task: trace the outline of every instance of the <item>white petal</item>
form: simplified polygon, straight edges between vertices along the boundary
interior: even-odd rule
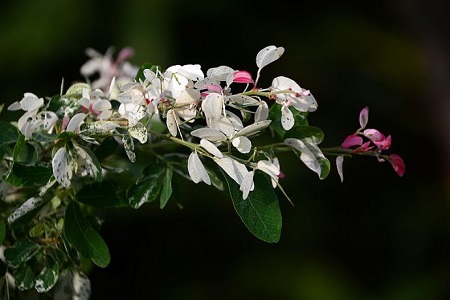
[[[321,167],[319,162],[314,154],[307,146],[304,142],[298,139],[290,138],[288,138],[283,142],[287,145],[301,152],[300,158],[307,167],[316,173],[320,176],[321,172]],[[317,145],[310,144],[309,146],[316,150],[318,156],[323,156],[323,155]]]
[[[42,106],[43,106],[44,103],[43,98],[39,98],[35,95],[31,93],[25,93],[24,96],[20,102],[22,110],[29,111],[36,110]]]
[[[171,109],[167,112],[167,116],[166,123],[167,127],[172,136],[177,136],[178,132],[178,127],[179,121],[178,117],[175,113],[173,109]]]
[[[244,178],[247,174],[249,172],[246,167],[242,164],[231,158],[226,156],[222,157],[224,158],[213,158],[213,159],[231,178],[240,185],[241,185]]]
[[[21,109],[21,105],[20,102],[17,101],[8,106],[7,110],[14,111],[19,110]]]
[[[233,146],[240,152],[243,153],[249,153],[251,149],[251,142],[247,137],[243,136],[238,136],[240,137],[235,137],[232,141]]]
[[[201,96],[200,92],[196,90],[188,88],[186,88],[176,100],[176,104],[179,105],[185,105],[194,103],[196,101],[200,100]]]
[[[222,152],[212,143],[209,141],[205,139],[201,139],[200,141],[200,145],[206,150],[213,155],[217,157],[222,158],[223,156]]]
[[[343,166],[344,156],[340,155],[341,156],[337,156],[336,161],[336,165],[338,173],[340,177],[341,182],[343,182],[344,178],[343,171]]]
[[[284,52],[284,48],[282,47],[277,47],[272,45],[272,46],[265,47],[265,48],[259,51],[256,57],[256,64],[260,70],[261,69],[271,63],[281,57],[281,56]]]
[[[73,168],[70,157],[65,148],[61,147],[55,154],[53,157],[52,162],[53,173],[57,181],[64,187],[70,187],[70,181],[72,177]]]
[[[259,160],[257,164],[257,169],[258,169],[269,175],[271,178],[276,179],[274,178],[278,179],[278,174],[279,176],[280,172],[279,166],[278,166],[271,162],[266,160]]]
[[[285,106],[283,106],[281,110],[282,115],[281,116],[281,121],[283,129],[288,130],[289,130],[294,126],[295,122],[293,115],[289,108]]]
[[[263,121],[267,119],[269,114],[269,110],[268,105],[265,101],[261,101],[255,113],[255,118],[254,116],[255,122]]]
[[[220,118],[223,106],[224,101],[224,97],[222,95],[215,93],[210,93],[212,94],[207,95],[205,99],[202,102],[202,110],[204,111],[206,119],[207,118],[214,118],[216,119]]]
[[[266,120],[264,121],[256,122],[250,125],[245,127],[236,133],[236,136],[247,136],[258,132],[263,130],[269,126],[271,122],[271,120]]]
[[[234,73],[234,70],[231,68],[227,66],[219,66],[219,67],[207,69],[207,78],[208,76],[211,80],[220,81],[225,81],[227,77],[230,73]]]
[[[254,184],[253,179],[254,175],[254,171],[251,171],[247,173],[243,180],[241,185],[240,186],[240,191],[244,192],[243,193],[243,199],[246,200],[250,191],[254,189]]]
[[[94,110],[99,112],[111,109],[112,106],[111,105],[110,101],[106,100],[99,100],[95,102],[92,107]]]
[[[78,132],[80,127],[86,116],[86,114],[82,113],[77,113],[79,114],[75,114],[70,120],[67,126],[66,131],[71,131]]]
[[[221,132],[215,129],[209,128],[202,128],[194,130],[191,133],[192,136],[195,136],[199,138],[206,139],[210,141],[224,141],[226,140],[226,136]]]
[[[249,96],[243,95],[231,95],[226,98],[231,102],[244,106],[258,106],[260,101],[256,99]]]
[[[188,171],[191,178],[195,183],[202,181],[209,185],[211,184],[210,178],[207,172],[198,156],[197,152],[192,152],[189,157],[188,160]]]

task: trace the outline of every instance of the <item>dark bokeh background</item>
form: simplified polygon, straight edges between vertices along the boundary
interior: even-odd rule
[[[406,175],[400,179],[387,163],[380,164],[374,159],[353,158],[344,162],[345,181],[341,184],[334,168],[327,180],[321,181],[299,161],[287,156],[282,164],[286,177],[282,183],[295,202],[295,208],[282,199],[283,227],[281,241],[277,244],[266,244],[253,237],[240,221],[229,199],[210,188],[182,181],[177,185],[183,210],[172,201],[165,210],[160,210],[156,203],[138,210],[108,211],[102,233],[110,247],[113,262],[107,269],[95,269],[90,275],[94,299],[447,299],[450,295],[450,212],[449,202],[450,100],[450,26],[447,20],[450,6],[446,1],[395,0],[391,1],[337,1],[332,4],[316,1],[298,1],[288,4],[283,1],[143,1],[85,1],[81,0],[37,1],[16,0],[0,3],[0,102],[10,103],[20,99],[25,91],[41,96],[58,94],[62,76],[67,83],[81,79],[78,68],[87,60],[83,50],[89,46],[103,53],[112,44],[116,49],[131,45],[137,52],[132,62],[138,65],[148,61],[164,65],[198,63],[205,69],[223,64],[256,73],[255,54],[266,45],[284,46],[286,51],[282,58],[264,70],[261,83],[269,84],[272,78],[279,75],[289,76],[312,91],[319,103],[319,110],[310,116],[310,123],[323,129],[326,135],[323,146],[335,146],[358,127],[358,113],[365,105],[370,107],[369,125],[393,136],[392,151],[402,155],[406,163]]]

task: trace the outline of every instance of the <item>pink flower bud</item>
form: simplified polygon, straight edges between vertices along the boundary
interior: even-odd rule
[[[240,83],[252,83],[254,82],[250,73],[246,71],[235,71],[233,75],[234,75],[233,82]]]

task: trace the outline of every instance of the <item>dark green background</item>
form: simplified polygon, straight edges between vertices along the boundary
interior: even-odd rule
[[[95,269],[90,275],[94,299],[445,299],[450,296],[450,229],[448,141],[450,90],[449,59],[450,37],[448,20],[449,4],[445,1],[337,1],[333,2],[299,1],[289,4],[284,1],[115,1],[31,1],[17,0],[0,3],[0,103],[20,100],[24,92],[32,92],[40,96],[50,96],[59,92],[62,76],[67,83],[82,79],[78,69],[86,61],[85,48],[91,47],[103,53],[111,45],[117,48],[131,46],[137,51],[132,63],[153,62],[167,67],[173,64],[200,63],[205,71],[220,64],[256,73],[255,54],[266,45],[284,46],[287,50],[280,60],[267,67],[262,73],[261,86],[269,85],[273,77],[283,75],[294,79],[303,87],[310,89],[318,101],[320,109],[310,116],[310,124],[322,128],[325,133],[324,146],[335,146],[358,127],[358,113],[365,105],[370,107],[369,125],[393,136],[392,152],[400,154],[406,162],[406,175],[400,179],[387,163],[379,164],[375,159],[355,157],[344,162],[345,180],[342,185],[333,166],[330,176],[322,182],[298,160],[286,155],[281,162],[286,176],[282,184],[295,203],[294,208],[280,196],[284,223],[279,244],[266,244],[251,236],[233,210],[231,200],[211,188],[180,180],[177,185],[182,211],[172,200],[163,211],[156,202],[137,210],[107,211],[102,233],[111,250],[112,262],[107,269]],[[16,116],[1,114],[2,121]]]

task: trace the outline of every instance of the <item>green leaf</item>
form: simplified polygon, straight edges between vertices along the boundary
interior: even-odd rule
[[[323,131],[319,128],[311,126],[294,126],[291,130],[287,131],[284,136],[284,139],[289,138],[294,138],[303,140],[308,138],[311,139],[310,143],[316,144],[320,144],[323,140],[324,139],[324,135]]]
[[[26,166],[21,164],[15,163],[10,171],[6,173],[5,181],[14,186],[22,187],[27,186],[40,186],[45,185],[53,174],[52,169],[42,166]]]
[[[60,95],[54,95],[49,102],[48,106],[48,110],[50,111],[57,112],[61,107],[66,105],[67,104]]]
[[[56,260],[52,257],[48,255],[46,258],[45,266],[44,267],[39,274],[35,279],[35,289],[40,293],[44,293],[49,291],[56,284],[58,280],[59,270],[59,266]]]
[[[0,219],[0,245],[4,242],[6,235],[6,225],[4,221]]]
[[[158,67],[160,71],[162,69],[158,66],[151,63],[146,62],[148,63],[144,63],[139,69],[135,77],[135,80],[139,82],[140,80],[143,81],[145,80],[144,71],[145,69],[149,69],[153,71],[153,72],[157,72],[156,71]]]
[[[262,173],[256,172],[254,178],[254,190],[250,192],[248,197],[245,201],[242,197],[242,193],[239,189],[239,185],[227,175],[224,173],[228,185],[234,208],[249,231],[258,238],[269,243],[274,243],[279,241],[281,233],[282,221],[281,213],[277,197],[270,183]]]
[[[17,162],[29,165],[34,164],[37,160],[37,154],[34,147],[30,144],[25,141],[25,136],[21,134],[20,134],[16,144],[14,148],[13,156],[14,162]]]
[[[116,140],[112,137],[107,137],[109,138],[105,138],[102,142],[94,151],[95,156],[97,157],[99,161],[101,161],[116,152],[119,146],[119,145]]]
[[[26,201],[9,216],[7,220],[9,224],[11,224],[22,218],[29,215],[30,214],[37,213],[37,211],[42,205],[46,203],[46,200],[45,200],[41,198],[37,198],[31,197],[33,198],[30,198]]]
[[[29,265],[23,265],[18,269],[14,270],[13,274],[14,276],[14,280],[16,285],[19,290],[24,291],[32,289],[35,283],[34,275],[33,271]]]
[[[110,263],[110,255],[108,247],[102,238],[92,227],[88,221],[83,215],[77,203],[73,201],[67,206],[65,214],[64,231],[65,239],[79,252],[82,257],[90,259],[98,266],[104,268]]]
[[[0,121],[0,146],[8,144],[14,143],[18,140],[19,134],[16,127],[9,123],[8,122]]]
[[[21,240],[17,242],[12,246],[4,250],[4,255],[6,264],[12,268],[17,268],[23,263],[30,259],[39,251],[40,247],[38,244],[30,240],[24,239],[26,240]]]
[[[77,133],[70,131],[62,131],[64,132],[59,133],[57,137],[57,139],[62,140],[69,140],[77,137]]]
[[[115,208],[124,207],[128,206],[128,200],[124,197],[119,197],[117,190],[117,183],[109,180],[107,180],[100,182],[94,182],[93,184],[84,186],[78,193],[76,197],[78,201],[90,205],[101,208]]]
[[[129,201],[129,205],[134,208],[138,208],[145,203],[150,203],[156,199],[161,190],[162,172],[163,174],[164,168],[161,166],[152,164],[148,166],[144,169],[143,174],[127,191],[127,197]]]
[[[163,209],[167,203],[170,198],[172,194],[173,189],[172,188],[172,183],[173,169],[169,167],[165,169],[165,173],[163,178],[162,189],[160,197],[160,208]]]

